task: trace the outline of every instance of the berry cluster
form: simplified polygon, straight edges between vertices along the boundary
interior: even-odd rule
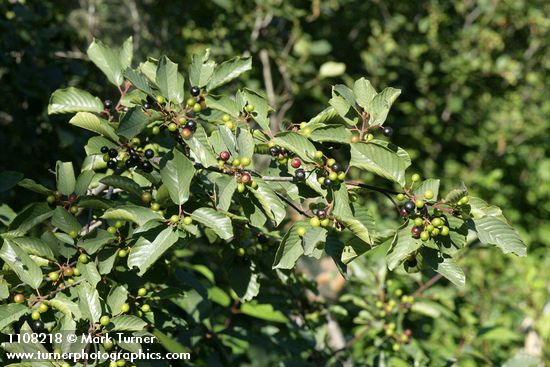
[[[288,157],[291,153],[286,149],[282,147],[276,145],[272,142],[268,142],[269,149],[269,153],[270,155],[278,160],[280,164],[286,164],[288,161]]]
[[[77,202],[79,198],[75,193],[68,195],[64,200],[62,193],[57,191],[52,195],[48,195],[46,199],[47,203],[52,206],[61,206],[69,210],[70,214],[76,215],[79,211],[80,208],[78,207]]]
[[[176,122],[172,122],[168,125],[167,129],[175,139],[177,141],[181,144],[183,144],[185,140],[191,138],[196,129],[197,125],[196,121],[192,119],[187,119],[184,117],[180,117]]]
[[[219,167],[226,173],[233,174],[236,178],[238,183],[237,188],[238,193],[242,193],[246,190],[246,186],[249,186],[253,188],[257,188],[257,183],[253,181],[252,177],[249,171],[243,169],[251,164],[251,159],[247,157],[233,159],[230,163],[231,154],[227,151],[223,151],[218,155],[219,163]]]
[[[345,180],[346,174],[341,164],[337,162],[334,158],[330,158],[325,161],[325,165],[319,170],[318,175],[318,182],[325,188],[329,188],[338,185]]]
[[[155,153],[153,149],[148,148],[144,149],[138,147],[140,143],[139,138],[133,138],[127,146],[119,151],[118,149],[105,146],[101,147],[100,151],[104,154],[103,159],[106,162],[109,169],[121,171],[125,169],[136,167],[140,168],[145,172],[152,172],[153,166],[149,160],[155,157]]]

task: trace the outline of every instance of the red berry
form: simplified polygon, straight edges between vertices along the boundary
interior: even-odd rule
[[[404,331],[404,335],[408,336],[406,337],[411,337],[412,335],[412,331],[411,329],[407,329]]]
[[[292,167],[297,169],[298,168],[301,166],[301,160],[298,158],[294,158],[291,163],[291,165]]]
[[[182,138],[187,139],[192,136],[192,132],[189,128],[186,128],[182,129],[180,134]]]
[[[219,155],[219,159],[223,161],[228,161],[230,157],[230,153],[226,151],[222,151]]]
[[[415,227],[417,226],[413,227],[412,226],[411,232],[414,237],[416,237],[420,236],[421,231],[422,233],[422,228],[420,227]]]
[[[250,175],[251,174],[245,173],[241,175],[241,181],[243,184],[247,184],[251,182],[252,179]]]

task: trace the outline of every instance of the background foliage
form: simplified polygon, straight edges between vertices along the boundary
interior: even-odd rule
[[[423,175],[441,177],[446,188],[463,179],[472,193],[500,206],[529,245],[530,255],[526,258],[507,257],[491,248],[476,248],[477,255],[463,259],[468,281],[463,290],[441,281],[426,291],[424,317],[416,316],[407,321],[419,343],[433,361],[457,358],[460,365],[501,364],[523,351],[549,361],[548,279],[550,223],[549,92],[550,46],[550,5],[545,1],[453,1],[395,2],[342,0],[302,2],[256,1],[169,2],[160,6],[154,1],[112,1],[1,2],[0,87],[4,102],[0,108],[1,146],[0,166],[53,186],[54,176],[47,173],[57,159],[82,162],[81,148],[87,138],[62,117],[48,118],[46,108],[50,94],[59,87],[82,85],[103,98],[115,97],[104,76],[88,61],[84,51],[94,35],[109,44],[120,44],[129,34],[134,36],[135,60],[165,54],[182,65],[190,62],[190,55],[210,47],[214,58],[224,60],[236,55],[252,55],[254,67],[243,82],[249,87],[266,89],[271,104],[281,112],[276,121],[299,122],[319,112],[325,105],[332,83],[348,84],[364,75],[376,86],[396,86],[403,90],[387,122],[396,129],[395,142],[412,153],[415,169]],[[367,360],[372,338],[363,337],[358,317],[357,300],[369,299],[375,283],[379,288],[384,278],[363,276],[340,287],[334,279],[328,283],[325,297],[352,349],[354,361]],[[12,209],[18,211],[33,197],[19,188],[2,193],[2,214],[9,217]],[[420,280],[403,275],[391,275],[393,287],[414,293]],[[357,265],[356,271],[378,268],[375,253]],[[334,272],[308,267],[320,283]],[[264,363],[281,358],[281,350],[272,350]],[[390,209],[379,212],[382,221],[391,221]],[[291,333],[291,342],[308,340]],[[251,321],[244,319],[242,328],[251,328]]]

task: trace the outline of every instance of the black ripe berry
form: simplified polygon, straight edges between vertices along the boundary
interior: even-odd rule
[[[146,109],[151,109],[151,104],[149,102],[145,102],[143,105],[143,108]]]
[[[145,157],[148,159],[150,159],[154,157],[154,155],[155,155],[153,150],[151,149],[146,149],[144,153]]]
[[[269,239],[268,238],[265,234],[261,233],[259,233],[257,237],[259,243],[263,244],[267,243]]]
[[[111,148],[108,153],[109,157],[114,158],[116,158],[118,155],[118,151],[116,149],[112,148]]]
[[[325,187],[330,187],[332,185],[332,181],[328,178],[325,178],[324,182],[323,183]]]
[[[387,137],[391,137],[393,134],[393,129],[390,127],[384,127],[383,130],[383,135]]]
[[[115,169],[117,166],[117,161],[115,160],[109,160],[107,163],[107,167],[111,169]]]
[[[101,153],[105,154],[109,152],[109,148],[106,146],[102,146],[100,150],[101,152]]]
[[[405,208],[401,208],[399,211],[400,216],[403,217],[407,217],[409,213],[408,212]]]
[[[194,120],[188,120],[185,125],[185,127],[193,131],[195,131],[197,124]]]
[[[44,325],[43,321],[39,320],[36,320],[32,322],[32,328],[35,332],[39,332],[43,331],[44,327]]]
[[[222,151],[219,155],[219,159],[225,162],[229,160],[230,156],[230,153],[227,151]]]
[[[338,172],[342,171],[342,165],[338,163],[334,163],[331,168],[334,172]]]
[[[191,87],[190,91],[191,95],[195,97],[199,95],[200,93],[200,89],[196,86],[192,86],[194,87]]]
[[[104,106],[107,110],[108,109],[112,108],[113,104],[111,100],[108,99],[104,101]]]
[[[280,151],[279,147],[275,146],[274,146],[269,149],[270,155],[274,156],[278,156],[280,152]]]
[[[404,204],[404,208],[408,213],[412,213],[415,209],[416,207],[414,202],[410,201],[409,201]]]
[[[306,174],[304,170],[302,169],[297,169],[295,172],[295,176],[298,181],[302,181],[305,180],[306,176]]]
[[[147,161],[142,161],[140,165],[142,170],[146,172],[152,172],[153,168],[151,163]]]
[[[289,153],[287,149],[281,147],[280,149],[279,147],[279,154],[282,154],[284,156],[288,155],[288,153]]]
[[[327,215],[326,211],[323,209],[319,209],[316,214],[319,218],[320,219],[325,219]]]
[[[127,161],[126,159],[125,165],[128,169],[129,168],[136,166],[136,162],[132,159],[130,157]]]

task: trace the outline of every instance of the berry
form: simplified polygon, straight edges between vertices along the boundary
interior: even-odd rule
[[[142,162],[141,162],[140,166],[143,171],[148,172],[152,172],[153,168],[152,164],[150,162],[146,161]]]
[[[70,209],[71,214],[77,214],[78,210],[79,210],[78,206],[74,205],[75,206],[71,206]]]
[[[248,157],[245,157],[241,159],[241,164],[242,166],[246,166],[250,165],[251,161],[252,160]]]
[[[118,252],[118,257],[123,258],[125,258],[127,256],[128,252],[126,249],[120,249]]]
[[[141,144],[141,140],[137,137],[135,137],[131,139],[131,144],[134,146],[139,146]]]
[[[412,335],[412,331],[411,329],[407,329],[404,331],[404,335],[408,337],[411,337]]]
[[[130,305],[128,303],[124,303],[121,307],[121,313],[125,313],[129,311],[130,309]]]
[[[192,131],[188,128],[183,128],[180,134],[182,138],[187,139],[191,137],[192,133]]]
[[[39,312],[35,311],[36,312],[32,312],[31,317],[34,320],[39,320],[41,318],[41,314]]]
[[[222,151],[219,155],[219,159],[225,162],[229,160],[230,156],[230,153],[227,151]]]
[[[391,137],[393,134],[393,129],[390,127],[384,127],[383,130],[383,135],[387,137]]]
[[[107,110],[108,109],[112,108],[113,104],[111,100],[108,99],[104,101],[104,106]]]
[[[146,203],[150,202],[152,199],[152,194],[149,192],[143,192],[141,196],[142,201]]]
[[[109,157],[112,158],[116,158],[118,155],[118,150],[114,148],[111,148],[108,152]]]
[[[413,174],[411,177],[411,181],[413,182],[417,182],[421,180],[419,179],[421,179],[419,174]]]
[[[342,171],[342,165],[339,163],[334,163],[331,167],[332,170],[336,172],[338,172]]]
[[[146,304],[142,305],[141,308],[142,312],[149,312],[150,310],[150,305]]]
[[[336,163],[335,159],[331,158],[327,160],[326,163],[327,166],[331,167]]]
[[[422,228],[420,227],[415,227],[417,226],[413,227],[412,226],[411,232],[414,237],[419,237],[422,231]]]
[[[57,281],[59,277],[59,273],[57,272],[50,272],[48,275],[49,279],[52,281]]]
[[[19,293],[13,297],[13,301],[16,303],[20,304],[24,302],[25,302],[25,296],[23,294]]]
[[[438,228],[434,228],[430,233],[432,237],[436,237],[435,236],[439,235],[440,231]]]
[[[186,225],[190,225],[192,222],[192,218],[189,216],[185,216],[183,219],[183,223]]]
[[[430,232],[433,231],[434,227],[435,228],[432,224],[428,224],[426,227],[426,231]]]
[[[74,272],[72,268],[70,267],[63,269],[63,275],[66,277],[70,277],[74,275]]]
[[[39,311],[40,313],[44,313],[48,311],[49,307],[46,304],[42,303],[39,306]]]
[[[72,238],[74,239],[78,237],[78,232],[74,230],[71,231],[67,234]]]
[[[193,131],[195,131],[195,130],[197,126],[197,122],[196,124],[195,120],[190,120],[185,123],[185,127]]]
[[[298,158],[294,158],[291,162],[291,166],[296,169],[300,167],[302,163],[300,159]]]
[[[331,182],[333,181],[329,179],[331,178],[325,178],[324,181],[324,186],[329,187],[331,186],[333,182]]]
[[[137,294],[139,295],[137,296],[144,297],[147,293],[147,292],[146,288],[142,288],[144,287],[140,288],[139,287]]]
[[[74,276],[80,276],[81,274],[80,270],[77,268],[73,268],[73,272]]]
[[[147,109],[151,109],[151,107],[152,107],[150,103],[146,102],[143,103],[143,108],[147,110]]]
[[[407,201],[404,205],[404,209],[409,213],[413,212],[415,210],[416,204],[411,201]]]
[[[236,252],[237,256],[241,257],[245,255],[246,254],[246,250],[244,248],[240,247],[241,248],[238,248]]]
[[[401,208],[399,211],[399,214],[403,217],[407,217],[409,213],[408,212],[405,208]]]
[[[303,237],[306,233],[307,232],[306,228],[302,227],[299,227],[297,230],[297,234],[301,237]]]
[[[144,156],[148,159],[150,159],[154,157],[155,155],[154,151],[151,149],[146,149],[144,152]]]
[[[318,151],[315,152],[315,158],[322,158],[324,154],[323,153],[323,152],[318,150]]]
[[[175,224],[179,222],[180,218],[178,215],[175,214],[171,216],[169,220],[171,222],[169,223]]]
[[[160,209],[160,204],[159,204],[155,202],[153,203],[151,203],[150,208],[154,211],[159,211]]]
[[[322,209],[319,209],[316,214],[320,219],[323,219],[327,217],[327,215],[326,210]]]
[[[429,200],[433,198],[434,196],[434,192],[431,190],[426,190],[424,193],[424,197]]]
[[[397,344],[393,344],[392,346],[392,350],[396,352],[400,350],[400,348],[401,348],[399,344],[395,343]]]
[[[425,203],[422,199],[417,199],[415,202],[415,206],[420,209],[424,207]]]
[[[420,234],[420,239],[423,241],[427,241],[430,237],[430,235],[428,231],[422,231]]]
[[[159,105],[161,105],[165,103],[165,98],[161,95],[160,95],[156,97],[156,100]]]
[[[320,219],[316,216],[315,216],[310,219],[310,225],[315,228],[315,227],[319,227],[321,224],[321,223]]]
[[[203,109],[202,108],[201,104],[197,103],[193,106],[193,111],[198,113],[199,112]]]
[[[321,220],[321,227],[326,227],[330,224],[330,220],[328,218],[324,218],[326,219]]]
[[[193,98],[188,98],[186,102],[186,105],[190,107],[191,107],[195,106],[196,102],[197,101]]]
[[[336,181],[338,178],[338,174],[335,172],[331,172],[328,177],[328,179],[332,181]]]
[[[254,106],[251,104],[247,104],[245,107],[246,111],[249,113],[253,112],[254,110]]]
[[[405,199],[405,195],[401,193],[399,193],[398,195],[397,193],[396,199],[399,201],[403,201]]]
[[[338,173],[338,180],[340,181],[344,181],[346,177],[346,173],[342,171],[343,172]]]
[[[351,142],[353,144],[355,144],[359,142],[360,141],[360,137],[356,135],[354,135],[353,137],[352,135]]]
[[[158,126],[154,126],[151,131],[152,134],[154,135],[158,135],[160,132],[160,128]]]
[[[241,182],[244,184],[249,184],[251,182],[252,178],[249,173],[245,173],[241,175]]]
[[[224,114],[222,117],[222,121],[225,122],[227,122],[231,120],[231,118],[228,114]]]
[[[117,168],[117,162],[114,160],[110,160],[107,162],[107,166],[109,169],[113,169],[113,170]]]
[[[375,138],[373,134],[368,134],[365,136],[365,140],[368,142],[372,141]]]
[[[239,193],[243,193],[246,189],[245,185],[243,183],[239,183],[237,186],[237,190]]]
[[[190,91],[191,95],[195,97],[199,95],[200,93],[200,89],[196,86],[192,86],[194,87],[191,87]]]
[[[271,147],[270,146],[269,151],[270,155],[274,156],[278,156],[280,152],[280,151],[279,147],[275,146]]]
[[[432,219],[431,223],[434,227],[438,227],[438,228],[442,226],[443,226],[444,223],[442,219],[440,218],[435,218],[433,219]]]
[[[228,121],[224,123],[224,126],[231,130],[235,129],[234,128],[234,123],[232,121]]]
[[[297,169],[295,172],[295,176],[298,181],[302,181],[306,179],[306,174],[304,170],[302,169]]]
[[[445,236],[449,235],[449,227],[445,226],[442,226],[440,231],[440,235]]]
[[[121,221],[117,221],[115,222],[115,226],[116,228],[120,228],[125,224]]]
[[[110,317],[106,315],[105,315],[101,316],[101,317],[99,321],[102,326],[107,326],[110,322]]]
[[[171,132],[175,132],[178,128],[177,124],[172,122],[168,126],[168,130]]]
[[[55,197],[56,196],[50,195],[46,198],[48,199],[46,200],[48,204],[54,204],[56,200]]]
[[[100,150],[102,152],[100,153],[107,154],[109,152],[109,148],[106,146],[102,146]]]
[[[43,321],[39,320],[35,320],[32,324],[32,328],[35,332],[39,332],[43,330],[44,329],[44,325]]]
[[[109,226],[107,229],[107,230],[110,234],[114,234],[113,235],[117,233],[117,228],[113,226]]]

